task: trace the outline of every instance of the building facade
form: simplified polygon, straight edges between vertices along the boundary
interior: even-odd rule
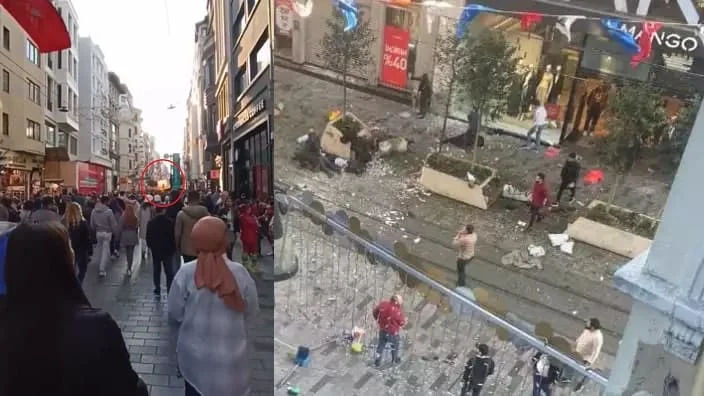
[[[113,173],[110,185],[110,190],[114,190],[118,188],[120,184],[120,177],[119,173],[120,165],[120,137],[119,135],[121,100],[128,92],[127,88],[121,81],[118,75],[113,72],[108,72],[108,91],[109,113],[108,119],[109,123],[109,134],[108,138],[109,146],[109,152]]]
[[[232,1],[230,10],[232,23],[229,36],[233,38],[229,48],[231,59],[230,63],[232,80],[232,100],[233,106],[231,128],[224,130],[222,148],[223,168],[228,170],[226,175],[227,185],[239,196],[244,195],[251,198],[267,199],[273,195],[273,147],[274,139],[272,122],[274,106],[270,86],[272,82],[271,51],[271,11],[269,1]]]
[[[46,145],[46,155],[44,167],[44,187],[54,191],[61,188],[76,189],[77,185],[77,162],[79,158],[79,92],[77,79],[79,62],[78,51],[78,17],[75,9],[70,0],[55,1],[55,7],[62,18],[71,36],[72,47],[55,53],[44,54],[45,62],[45,129],[44,137]]]
[[[138,191],[140,173],[142,169],[138,167],[138,149],[140,137],[142,133],[142,111],[134,106],[132,96],[126,86],[125,88],[126,94],[123,94],[120,98],[119,120],[118,133],[120,158],[119,163],[119,191]]]
[[[79,121],[80,127],[79,156],[81,171],[79,170],[78,191],[102,194],[108,190],[109,183],[112,179],[112,163],[109,152],[109,113],[110,115],[108,72],[103,53],[99,46],[89,37],[80,37],[79,42],[79,57],[83,60],[79,64]]]
[[[469,24],[470,32],[486,29],[500,30],[516,48],[521,61],[509,102],[508,114],[489,126],[512,132],[524,132],[531,124],[530,109],[531,99],[539,99],[547,105],[551,123],[544,133],[557,143],[565,138],[578,139],[587,129],[591,133],[607,133],[608,111],[603,111],[596,117],[590,107],[604,104],[593,101],[594,93],[615,88],[614,83],[623,78],[651,83],[663,89],[668,115],[675,116],[683,104],[683,99],[695,91],[704,92],[704,52],[702,39],[694,28],[669,25],[660,30],[653,40],[653,53],[650,59],[632,69],[629,56],[616,44],[605,36],[598,20],[578,20],[572,24],[570,41],[556,27],[557,18],[547,17],[528,31],[522,30],[520,18],[504,14],[482,13]],[[434,62],[434,43],[445,34],[454,34],[459,11],[467,3],[463,0],[450,1],[452,8],[417,7],[413,2],[406,6],[368,0],[360,0],[358,5],[376,38],[371,49],[372,61],[367,68],[351,71],[352,75],[372,86],[394,91],[409,98],[421,76],[426,73],[434,82],[439,71]],[[549,15],[580,15],[588,17],[624,17],[696,24],[700,17],[699,7],[691,0],[666,3],[643,0],[632,3],[606,0],[561,2],[488,0],[481,5],[505,11],[529,11]],[[304,67],[308,65],[325,68],[327,63],[320,56],[320,42],[327,30],[326,22],[333,13],[333,3],[317,4],[308,18],[300,18],[290,8],[290,2],[276,0],[275,45],[277,56]],[[468,104],[454,103],[452,116],[465,120],[468,110]],[[621,29],[637,37],[641,34],[640,23],[622,23]],[[436,85],[434,92],[444,89]]]
[[[46,75],[42,61],[46,61],[44,56],[40,55],[36,46],[10,15],[3,12],[0,16],[2,27],[2,48],[3,56],[0,60],[2,71],[2,87],[0,91],[1,115],[0,122],[0,191],[23,199],[40,190],[45,153],[45,145],[43,137],[46,95],[43,88]]]

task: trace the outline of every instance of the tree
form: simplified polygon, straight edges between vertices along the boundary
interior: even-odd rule
[[[463,36],[462,67],[457,77],[457,84],[458,94],[478,112],[480,117],[495,120],[506,113],[510,86],[513,80],[518,62],[516,55],[516,49],[505,38],[501,32],[487,29],[482,31],[475,35],[467,33]],[[478,130],[475,138],[472,162],[476,162],[477,147],[479,136]]]
[[[437,87],[436,96],[442,108],[442,113],[443,119],[439,147],[441,152],[443,142],[446,138],[447,121],[450,115],[450,111],[453,98],[456,94],[458,79],[461,68],[464,63],[462,39],[457,37],[454,31],[448,30],[445,34],[436,41],[435,50],[435,56],[436,72],[434,78]]]
[[[638,82],[627,82],[615,92],[610,94],[609,105],[608,134],[597,140],[597,150],[602,160],[614,168],[617,174],[616,178],[611,188],[607,204],[607,212],[611,208],[618,188],[625,177],[629,174],[633,167],[640,158],[645,142],[657,135],[658,129],[664,125],[666,117],[662,103],[662,95],[660,90],[650,85]]]
[[[673,125],[668,125],[665,131],[661,142],[656,142],[663,163],[668,171],[675,172],[678,166],[690,136],[702,99],[700,95],[695,95],[687,101],[684,107],[682,107]]]
[[[347,77],[350,70],[363,70],[372,62],[371,49],[374,39],[373,33],[367,20],[363,17],[363,13],[359,13],[357,26],[346,32],[344,31],[346,24],[345,20],[337,8],[333,8],[332,15],[327,21],[328,30],[320,41],[321,52],[320,56],[328,68],[342,74],[343,96],[343,115],[347,114]]]

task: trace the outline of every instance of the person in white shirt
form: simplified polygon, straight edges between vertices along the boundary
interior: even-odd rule
[[[531,146],[531,140],[532,142],[532,148],[537,151],[540,146],[540,140],[542,132],[544,128],[547,124],[547,112],[545,108],[541,102],[536,99],[533,104],[535,107],[533,116],[534,120],[534,124],[528,131],[526,135],[527,143],[524,147],[528,147]]]
[[[600,321],[596,318],[592,318],[587,321],[585,329],[576,341],[575,350],[583,359],[583,363],[588,367],[593,367],[600,354],[603,344],[603,336],[601,329]],[[580,391],[587,381],[587,377],[583,377],[575,384],[575,391]]]
[[[457,287],[466,286],[465,273],[466,266],[469,265],[475,254],[475,247],[477,240],[477,234],[475,233],[474,226],[470,224],[468,224],[459,231],[457,235],[453,239],[452,244],[457,250],[457,270],[458,278]]]

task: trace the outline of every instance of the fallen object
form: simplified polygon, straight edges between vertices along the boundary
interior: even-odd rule
[[[562,245],[568,241],[570,237],[566,234],[548,234],[548,237],[553,247],[557,247]]]
[[[552,159],[559,157],[560,151],[559,147],[551,146],[545,150],[544,154],[545,158]]]
[[[349,165],[349,161],[343,158],[339,157],[336,157],[333,164],[339,168],[347,168]]]
[[[302,144],[306,142],[310,139],[310,134],[305,134],[296,139],[296,141],[298,144]]]
[[[511,265],[518,268],[523,269],[529,269],[536,268],[542,270],[542,265],[541,260],[537,257],[531,257],[527,251],[519,250],[515,250],[508,253],[501,258],[501,263],[504,265]]]
[[[402,137],[395,137],[379,142],[378,147],[378,151],[381,156],[383,156],[395,153],[406,153],[408,150],[409,141]]]
[[[533,257],[541,257],[545,256],[546,252],[544,248],[542,246],[532,245],[532,244],[528,246],[528,250],[529,254]]]
[[[522,202],[528,202],[530,199],[530,193],[521,191],[515,187],[509,184],[505,184],[502,189],[502,197],[505,198],[514,200]]]
[[[572,255],[573,253],[574,243],[575,245],[574,241],[569,241],[560,245],[560,250],[565,253]]]
[[[602,182],[604,177],[604,174],[602,170],[598,169],[592,169],[587,172],[583,178],[585,185],[589,185],[598,184]]]
[[[468,173],[467,171],[466,176],[468,183],[473,184],[477,183],[476,182],[476,177],[472,174],[469,171]]]

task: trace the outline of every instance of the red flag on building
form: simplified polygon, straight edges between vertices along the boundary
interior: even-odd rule
[[[44,53],[58,51],[71,47],[71,42],[70,35],[60,15],[50,0],[0,0],[0,4],[18,23],[36,45],[40,52]]]

